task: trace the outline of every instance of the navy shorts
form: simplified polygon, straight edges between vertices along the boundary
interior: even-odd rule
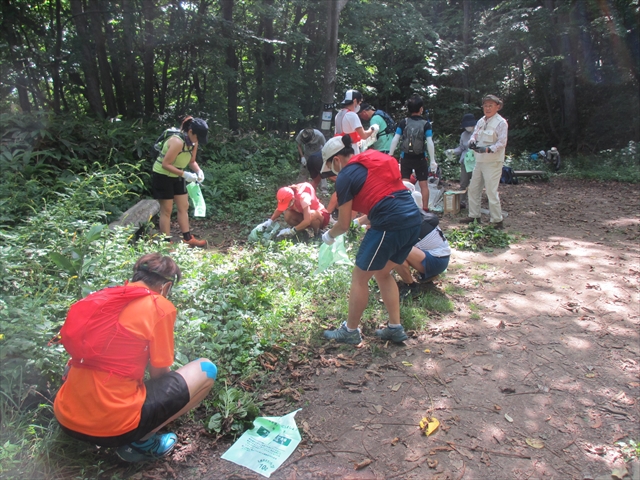
[[[166,175],[155,172],[153,172],[152,179],[152,195],[154,199],[161,200],[169,200],[178,195],[186,195],[187,193],[185,180],[181,177],[170,177]]]
[[[76,432],[60,425],[62,430],[68,435],[79,440],[106,447],[118,447],[127,445],[142,438],[161,425],[187,405],[190,399],[188,387],[185,380],[179,373],[172,371],[158,378],[145,381],[146,391],[146,398],[141,411],[140,423],[136,429],[121,435],[109,437],[97,437]]]
[[[369,229],[362,241],[356,257],[356,265],[361,269],[367,271],[374,271],[383,269],[386,264],[389,260],[397,264],[401,264],[405,261],[411,250],[414,244],[418,241],[420,232],[420,225],[408,228],[385,231],[381,230]]]
[[[421,279],[424,280],[438,275],[446,270],[449,264],[450,256],[439,257],[435,257],[426,251],[422,250],[425,254],[425,258],[423,259],[422,264],[425,270],[425,274],[421,274]]]
[[[401,175],[403,179],[409,179],[413,171],[415,170],[415,176],[418,181],[424,181],[428,180],[429,168],[429,164],[424,156],[414,156],[405,153],[405,156],[401,160]]]

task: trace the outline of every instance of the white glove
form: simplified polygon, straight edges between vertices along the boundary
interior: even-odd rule
[[[454,154],[454,149],[446,149],[445,152],[446,155],[450,156]]]
[[[371,129],[375,130],[376,136],[379,131],[380,127],[378,124],[373,124],[372,126],[371,124]]]
[[[273,224],[273,220],[269,219],[264,222],[258,225],[257,227],[259,232],[262,232],[268,228]]]
[[[307,165],[307,161],[305,157],[303,156],[300,161],[302,165],[302,166],[306,167]]]
[[[196,174],[191,172],[183,171],[183,173],[182,178],[187,182],[195,182],[199,179],[198,178]]]
[[[436,173],[437,169],[438,166],[436,162],[432,160],[430,164],[430,170],[432,173]]]
[[[287,237],[295,235],[297,233],[295,229],[291,228],[286,228],[282,230],[277,234],[277,237]]]
[[[198,183],[202,183],[204,181],[205,177],[205,175],[202,169],[200,169],[197,173],[197,181]]]
[[[332,245],[335,241],[335,239],[330,235],[329,231],[327,231],[322,235],[322,239],[324,243],[328,245]]]
[[[358,226],[360,226],[360,224],[357,218],[352,221],[353,225]]]

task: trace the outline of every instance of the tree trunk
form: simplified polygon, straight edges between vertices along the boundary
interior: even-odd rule
[[[118,49],[114,40],[114,32],[110,21],[104,23],[106,41],[110,55],[110,61],[113,84],[115,91],[115,95],[118,112],[121,115],[127,115],[127,104],[125,100],[125,91],[122,79],[122,72],[120,62],[122,51]],[[99,2],[100,8],[102,12],[110,11],[105,0],[98,0]]]
[[[322,113],[331,109],[324,107],[334,103],[337,65],[338,47],[338,35],[339,19],[340,13],[346,4],[348,0],[327,0],[328,14],[327,28],[326,51],[324,70],[322,95],[321,97],[323,105],[320,111],[320,117],[319,126],[326,138],[331,136],[330,123],[329,128],[322,128],[323,124],[326,127],[327,123],[322,121]]]
[[[56,0],[55,5],[55,26],[56,38],[53,59],[52,75],[53,91],[53,105],[52,105],[54,113],[59,114],[61,111],[61,95],[62,85],[60,77],[60,68],[62,44],[61,0]]]
[[[560,44],[563,57],[563,67],[562,71],[563,87],[563,126],[566,132],[569,134],[571,146],[575,148],[577,137],[577,116],[576,89],[576,60],[573,45],[572,38],[576,30],[573,20],[573,12],[575,8],[575,2],[572,2],[571,10],[566,14],[562,15],[559,19],[564,27],[561,36],[561,40]]]
[[[100,85],[98,71],[91,48],[92,44],[89,32],[87,18],[83,9],[81,0],[70,0],[70,7],[76,29],[80,51],[80,61],[84,76],[84,82],[85,86],[84,93],[92,112],[99,118],[104,118],[105,114],[100,93]]]
[[[157,15],[156,9],[153,0],[143,0],[144,28],[145,31],[143,53],[144,83],[144,114],[148,117],[152,115],[154,111],[154,86],[155,82],[154,67],[154,50],[156,45],[156,41],[153,22]]]
[[[470,0],[463,0],[463,53],[466,62],[466,58],[469,53],[470,40],[471,36],[470,27],[471,5]],[[470,94],[469,75],[468,68],[465,68],[463,74],[464,101],[465,105],[470,103]]]
[[[223,35],[227,44],[225,50],[225,63],[228,69],[227,74],[227,111],[228,125],[230,129],[235,132],[239,129],[238,112],[238,59],[236,54],[234,28],[233,15],[234,0],[222,0],[223,30]]]
[[[136,30],[134,19],[134,15],[137,10],[135,3],[131,0],[123,0],[122,4],[123,26],[123,31],[122,35],[123,43],[124,71],[123,85],[125,98],[127,106],[127,114],[129,118],[140,116],[142,112],[140,94],[139,76],[134,53],[134,46],[133,35]]]
[[[262,54],[264,69],[264,77],[263,90],[265,111],[272,111],[275,100],[275,96],[276,74],[275,76],[276,61],[273,44],[270,42],[264,42],[263,47]],[[273,15],[273,6],[274,0],[263,0],[268,14],[263,15],[264,37],[270,40],[274,38]],[[268,131],[274,129],[275,123],[271,120],[272,116],[270,114],[266,123],[265,127]]]
[[[101,84],[108,117],[115,118],[118,114],[118,110],[115,97],[113,91],[113,85],[106,46],[106,39],[103,30],[103,18],[101,14],[102,6],[100,0],[90,0],[88,7],[91,23],[91,31],[95,41],[97,58]]]

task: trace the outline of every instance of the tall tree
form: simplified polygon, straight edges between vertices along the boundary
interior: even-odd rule
[[[225,50],[225,64],[227,68],[227,79],[226,83],[227,95],[227,117],[229,128],[233,131],[239,130],[238,113],[238,59],[236,54],[234,28],[233,14],[234,0],[222,0],[222,12],[223,22],[222,31],[226,43]]]
[[[327,0],[327,29],[323,83],[321,99],[324,104],[320,110],[320,119],[319,128],[322,128],[322,115],[325,110],[324,105],[328,105],[333,103],[335,94],[338,50],[338,33],[340,13],[346,5],[348,0]],[[331,136],[331,131],[325,128],[321,130],[326,137]]]

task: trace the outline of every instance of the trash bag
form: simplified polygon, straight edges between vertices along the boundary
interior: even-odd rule
[[[247,240],[251,243],[257,243],[259,242],[265,245],[274,239],[280,227],[279,223],[273,222],[271,226],[263,231],[260,231],[260,225],[256,226],[250,233]]]
[[[464,159],[464,163],[465,169],[467,173],[471,173],[475,169],[476,161],[475,155],[473,151],[472,150],[468,150],[465,155]]]
[[[206,206],[204,198],[201,189],[200,184],[196,182],[187,183],[188,195],[192,202],[194,206],[194,217],[206,217]]]
[[[443,189],[438,188],[437,177],[431,177],[428,184],[429,192],[429,211],[442,212],[444,208],[443,199],[444,193]],[[431,178],[435,179],[436,181],[431,182]]]
[[[318,268],[314,271],[314,275],[324,271],[334,264],[353,265],[353,262],[349,259],[344,242],[345,235],[343,234],[336,237],[335,241],[331,246],[324,243],[320,246],[318,257]]]

